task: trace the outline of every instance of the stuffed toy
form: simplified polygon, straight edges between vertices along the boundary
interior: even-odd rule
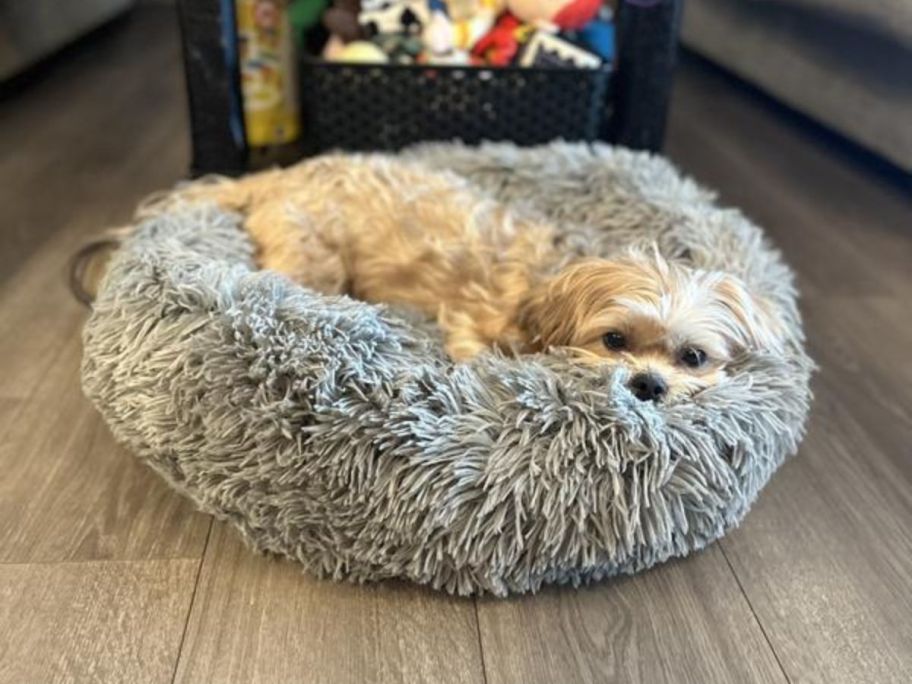
[[[611,21],[603,18],[595,18],[576,32],[576,37],[579,43],[592,52],[599,56],[604,62],[609,63],[615,59],[615,26]]]
[[[323,15],[323,24],[332,36],[339,40],[334,42],[347,43],[365,39],[366,35],[358,21],[358,17],[361,10],[361,0],[333,0],[332,5]]]
[[[476,62],[480,64],[500,67],[509,65],[513,60],[525,35],[529,33],[529,27],[513,14],[506,11],[497,21],[493,28],[476,42],[471,53]]]
[[[429,19],[429,12],[427,0],[362,0],[358,21],[368,37],[372,38],[379,35],[388,34],[403,34],[411,36],[420,36]]]
[[[438,3],[437,7],[431,6],[430,18],[423,34],[423,41],[428,51],[434,58],[450,54],[454,50],[453,26],[444,3]]]
[[[343,46],[332,58],[335,61],[350,63],[371,64],[380,64],[387,63],[389,60],[386,53],[378,46],[374,43],[369,41],[354,41]]]
[[[559,36],[542,30],[537,30],[524,46],[517,61],[520,67],[553,68],[597,68],[601,65],[602,61],[599,57]]]
[[[524,23],[533,25],[537,28],[554,32],[561,30],[576,30],[583,27],[596,17],[602,5],[602,0],[507,0],[507,9]]]
[[[492,66],[505,66],[512,63],[517,54],[520,44],[524,43],[536,29],[550,33],[578,30],[591,23],[597,15],[603,0],[506,0],[506,12],[502,14],[492,28],[476,42],[471,54],[478,62]],[[562,51],[565,46],[551,45],[553,49]]]
[[[492,29],[498,17],[505,9],[505,0],[449,0],[448,6],[452,23],[454,48],[464,50],[470,50],[480,38]]]

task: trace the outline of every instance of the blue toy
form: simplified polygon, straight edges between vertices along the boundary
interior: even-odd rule
[[[607,64],[613,62],[616,48],[615,33],[615,27],[613,22],[600,18],[595,18],[576,32],[577,42],[600,57]]]

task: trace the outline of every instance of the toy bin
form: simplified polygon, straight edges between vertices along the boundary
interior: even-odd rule
[[[329,150],[392,151],[423,141],[461,140],[470,144],[488,140],[530,145],[561,139],[572,141],[604,140],[638,149],[658,150],[661,146],[674,65],[681,0],[621,0],[615,16],[617,46],[615,63],[594,68],[486,67],[401,64],[353,64],[322,61],[306,54],[298,54],[298,93],[300,108],[300,136],[277,157],[248,146],[245,134],[233,0],[178,0],[190,109],[194,173],[241,173],[277,160],[285,162]]]
[[[601,137],[601,127],[608,119],[607,95],[611,74],[610,69],[561,69],[512,67],[492,68],[404,65],[361,65],[328,63],[305,59],[300,66],[300,101],[304,135],[302,140],[306,153],[316,153],[330,149],[363,150],[396,150],[418,141],[461,139],[469,144],[489,140],[508,140],[526,146],[560,138],[572,140],[595,140]]]

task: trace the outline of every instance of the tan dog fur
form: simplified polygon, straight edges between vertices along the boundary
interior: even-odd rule
[[[582,361],[625,364],[633,373],[658,373],[668,385],[665,400],[680,398],[719,381],[731,357],[745,349],[778,348],[780,327],[767,305],[733,276],[691,269],[654,255],[629,254],[614,260],[588,259],[569,263],[555,248],[555,230],[545,224],[516,216],[454,175],[428,171],[383,157],[326,156],[287,169],[264,172],[237,180],[193,186],[182,193],[190,199],[208,199],[245,215],[245,225],[258,249],[259,264],[324,293],[347,293],[363,301],[406,305],[435,317],[444,332],[449,354],[462,361],[494,346],[513,354],[568,348]],[[707,358],[698,368],[685,365],[686,351],[696,349]],[[624,348],[610,349],[605,341],[608,332],[623,336]]]

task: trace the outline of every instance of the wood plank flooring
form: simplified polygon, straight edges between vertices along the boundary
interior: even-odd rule
[[[720,543],[787,676],[793,681],[900,682],[912,680],[912,460],[912,392],[910,388],[912,328],[909,300],[912,288],[912,185],[897,175],[891,178],[863,163],[846,163],[847,152],[751,93],[729,93],[730,81],[693,63],[679,88],[668,153],[700,180],[721,190],[721,200],[739,206],[762,224],[798,272],[811,353],[822,368],[815,381],[816,398],[808,435],[798,458],[787,464],[763,495],[741,528]]]
[[[484,681],[474,603],[469,600],[443,599],[431,591],[397,583],[366,586],[327,583],[304,575],[290,563],[261,558],[250,553],[231,530],[220,524],[215,526],[205,557],[176,679],[182,682],[353,682],[460,682]]]
[[[140,562],[111,561],[39,564],[0,564],[0,682],[157,682],[170,680],[179,651],[181,631],[175,628],[183,622],[191,600],[198,564],[192,560],[161,560]]]
[[[200,515],[117,445],[78,389],[79,329],[85,315],[63,286],[66,261],[80,240],[100,228],[126,221],[139,198],[184,176],[188,162],[183,86],[172,10],[146,7],[41,70],[31,83],[0,103],[0,206],[5,207],[0,256],[0,658],[0,682],[486,682],[912,682],[912,365],[907,358],[912,341],[912,185],[878,168],[700,62],[685,61],[675,98],[667,152],[678,164],[763,225],[798,272],[811,351],[821,366],[809,434],[800,454],[778,473],[740,529],[702,553],[643,574],[579,590],[547,589],[535,598],[459,600],[401,583],[360,587],[314,580],[289,563],[254,555],[224,526]]]

